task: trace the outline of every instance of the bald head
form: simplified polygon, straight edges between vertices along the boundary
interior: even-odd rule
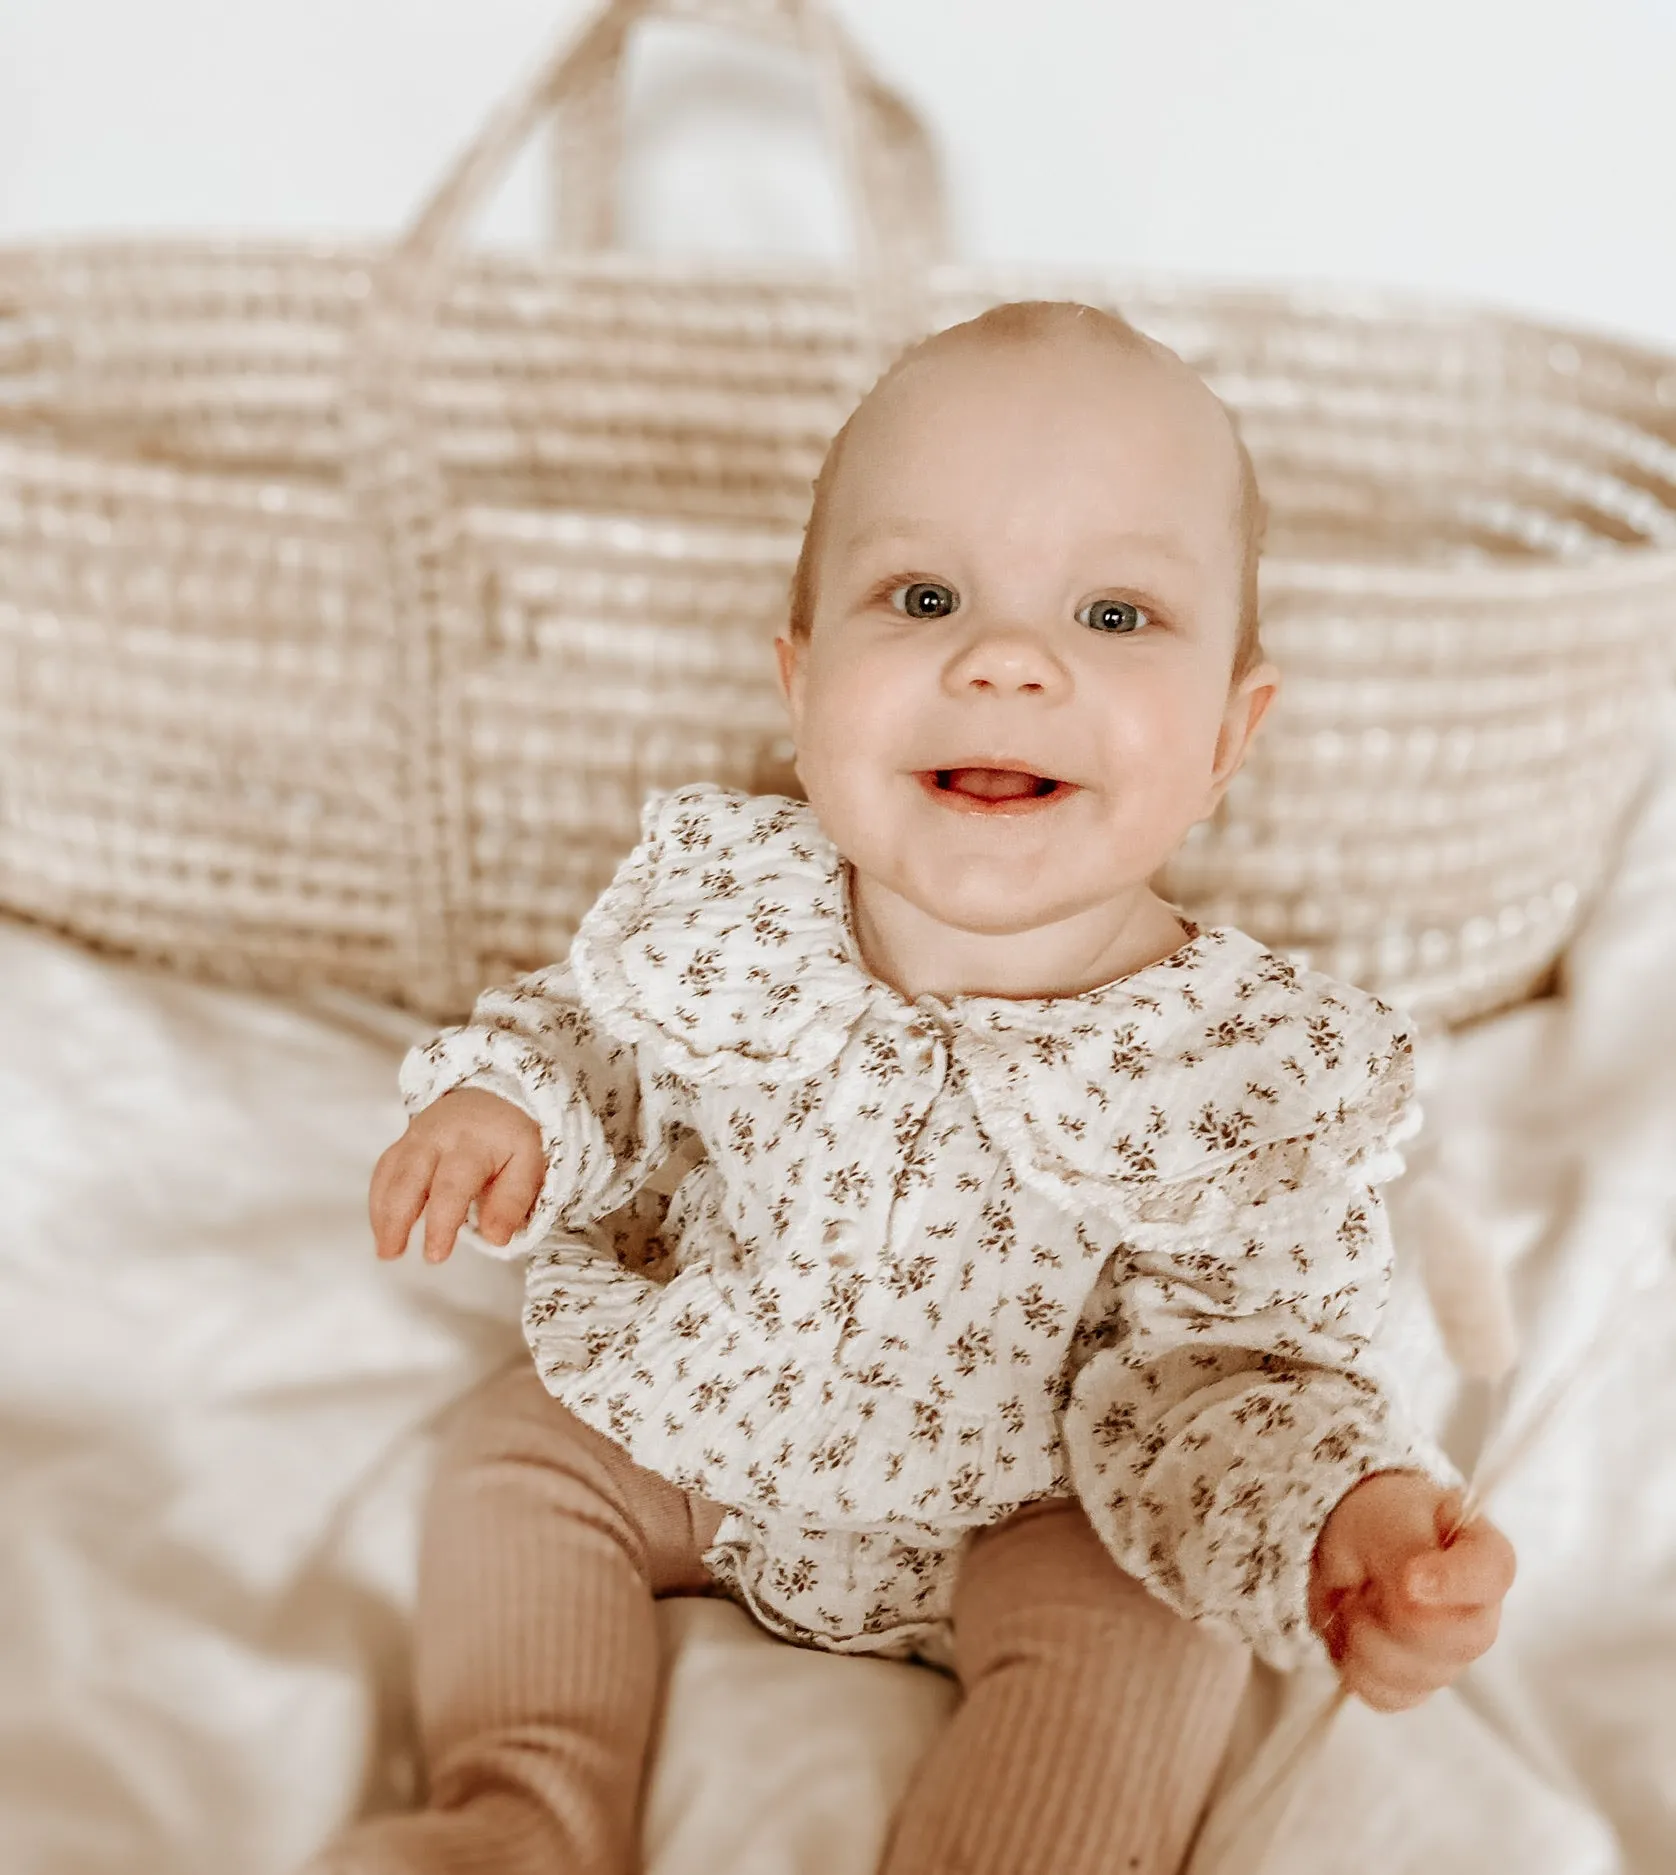
[[[889,424],[933,373],[952,374],[1011,357],[1020,364],[1047,359],[1103,384],[1121,381],[1136,388],[1149,420],[1172,423],[1191,434],[1214,481],[1225,490],[1226,523],[1233,545],[1235,623],[1231,678],[1236,682],[1260,661],[1257,577],[1264,513],[1253,465],[1230,414],[1201,378],[1174,353],[1113,314],[1076,302],[1032,301],[1002,305],[908,347],[866,396],[832,442],[820,472],[790,595],[789,630],[794,641],[808,637],[816,614],[823,560],[830,545],[834,512],[842,509],[846,468],[888,441]]]

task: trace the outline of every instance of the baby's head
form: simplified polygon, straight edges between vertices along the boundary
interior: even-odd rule
[[[1138,931],[1159,905],[1146,884],[1193,824],[1211,814],[1276,688],[1258,642],[1256,576],[1263,512],[1249,458],[1223,405],[1179,357],[1111,315],[1070,303],[1035,302],[997,308],[911,348],[867,395],[833,443],[819,477],[780,654],[801,778],[814,811],[853,869],[859,918],[872,908],[981,942],[1058,928],[1097,948],[1119,920]]]

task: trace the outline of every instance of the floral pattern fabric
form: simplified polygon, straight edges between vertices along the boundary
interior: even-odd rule
[[[470,1021],[409,1054],[401,1084],[412,1109],[459,1085],[485,1086],[520,1104],[540,1124],[549,1171],[530,1220],[502,1254],[530,1255],[525,1331],[549,1391],[647,1467],[729,1510],[708,1560],[719,1579],[780,1633],[827,1648],[938,1654],[961,1547],[972,1532],[1045,1495],[1075,1493],[1117,1562],[1182,1614],[1223,1626],[1284,1667],[1315,1646],[1304,1615],[1310,1553],[1329,1510],[1363,1476],[1404,1465],[1451,1477],[1442,1455],[1401,1422],[1369,1348],[1389,1283],[1390,1243],[1377,1187],[1401,1169],[1400,1143],[1417,1125],[1409,1031],[1378,999],[1296,966],[1231,927],[1202,927],[1173,955],[1098,990],[1062,998],[904,997],[868,973],[853,942],[845,865],[804,804],[696,786],[650,803],[640,844],[582,926],[568,961],[483,995]]]

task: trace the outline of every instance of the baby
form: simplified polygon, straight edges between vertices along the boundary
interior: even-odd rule
[[[1285,1668],[1325,1645],[1346,1686],[1381,1710],[1414,1705],[1489,1647],[1514,1566],[1507,1540],[1481,1521],[1454,1535],[1455,1475],[1398,1414],[1368,1350],[1388,1285],[1389,1239],[1378,1193],[1415,1123],[1409,1032],[1373,997],[1293,965],[1235,929],[1188,924],[1148,883],[1233,777],[1277,689],[1256,634],[1259,499],[1250,462],[1221,403],[1174,354],[1092,307],[1036,302],[999,308],[909,350],[852,415],[823,466],[778,656],[807,804],[692,786],[648,805],[642,842],[582,926],[569,960],[483,996],[472,1021],[411,1054],[402,1073],[412,1123],[375,1169],[370,1207],[380,1255],[397,1256],[422,1215],[426,1256],[444,1258],[474,1208],[478,1239],[531,1260],[525,1326],[536,1359],[476,1395],[443,1455],[423,1545],[416,1669],[430,1808],[352,1829],[316,1867],[345,1874],[618,1875],[636,1866],[637,1808],[658,1690],[657,1596],[722,1591],[775,1633],[820,1649],[928,1658],[957,1674],[965,1699],[917,1774],[883,1857],[887,1875],[1174,1875],[1208,1796],[1252,1654]]]

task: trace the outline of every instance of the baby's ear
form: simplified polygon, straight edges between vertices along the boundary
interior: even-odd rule
[[[781,689],[789,705],[795,706],[793,696],[793,687],[798,668],[798,647],[789,636],[781,635],[774,640]]]
[[[1244,762],[1254,736],[1277,696],[1280,678],[1276,667],[1265,662],[1258,664],[1232,687],[1224,712],[1215,752],[1207,814],[1215,809],[1227,787]]]
[[[795,741],[800,735],[804,698],[807,639],[799,636],[783,635],[774,640],[781,689],[787,704],[792,735]]]

